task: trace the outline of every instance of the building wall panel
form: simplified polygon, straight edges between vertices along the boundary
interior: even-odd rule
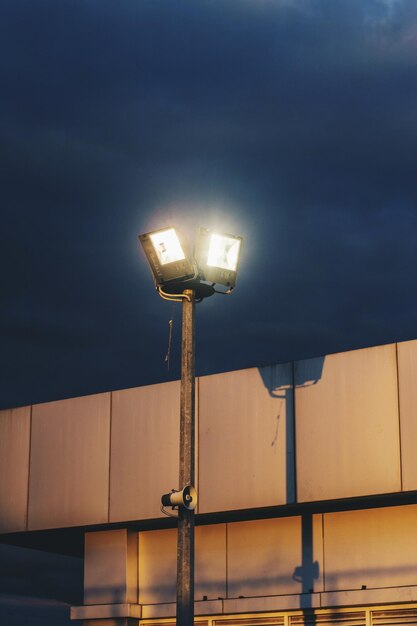
[[[177,529],[170,529],[168,530],[160,530],[140,532],[138,545],[139,553],[139,604],[147,604],[168,603],[175,602],[176,596],[176,561]]]
[[[85,537],[84,566],[84,605],[90,605],[137,603],[138,589],[138,537],[137,533],[123,529],[116,530],[95,532],[86,532]]]
[[[417,524],[417,504],[393,507],[324,514],[324,557],[326,569],[325,576],[325,591],[335,591],[349,589],[361,589],[364,585],[368,588],[416,585]]]
[[[160,499],[163,494],[178,488],[179,460],[179,440],[180,382],[173,382],[113,392],[112,397],[111,465],[110,480],[110,521],[155,518],[163,516],[160,510]]]
[[[406,342],[397,344],[398,354],[399,405],[400,409],[401,441],[401,452],[403,487],[404,490],[413,490],[417,489],[417,456],[416,452],[417,440],[417,340]]]
[[[30,426],[30,407],[19,408],[0,411],[0,532],[7,532],[24,530],[26,526],[27,512],[29,461]]]
[[[195,600],[200,601],[205,599],[212,600],[226,597],[226,524],[219,524],[215,525],[200,526],[196,527],[195,540]]]
[[[323,555],[321,515],[302,516],[232,523],[228,524],[228,598],[234,598],[256,596],[269,596],[302,593],[310,590],[323,591]]]
[[[296,459],[298,502],[307,502],[417,489],[417,456],[414,449],[417,436],[417,340],[301,361],[294,363],[296,389],[292,384],[293,365],[289,364],[237,371],[199,378],[196,387],[196,482],[199,493],[199,514],[285,504],[295,500],[294,455]],[[156,518],[161,517],[159,496],[178,486],[179,408],[180,382],[174,382],[37,405],[31,408],[11,409],[0,413],[0,532],[24,531],[28,517],[29,529],[35,529]],[[293,394],[296,400],[295,436]],[[29,512],[27,507],[29,482]]]
[[[293,415],[292,410],[292,368],[291,363],[267,368],[243,370],[199,378],[200,400],[199,449],[200,458],[199,465],[200,477],[199,484],[200,512],[218,511],[283,504],[293,499],[293,446],[287,442],[292,434]]]
[[[176,561],[177,529],[139,532],[139,604],[172,603],[176,601],[176,577],[177,565]],[[198,526],[195,530],[195,600],[203,600],[205,595],[207,600],[217,599],[226,596],[226,524],[218,524],[213,526]]]
[[[89,524],[108,522],[110,418],[110,394],[101,394],[36,405],[32,409],[32,424],[29,499],[29,530]]]
[[[295,382],[297,484],[298,500],[302,502],[401,491],[396,346],[389,345],[326,356],[320,372],[320,363],[315,359],[295,362]]]

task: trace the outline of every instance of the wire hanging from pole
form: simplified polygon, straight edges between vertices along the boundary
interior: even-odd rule
[[[165,358],[165,363],[166,361],[168,372],[170,368],[170,358],[172,342],[173,326],[175,310],[175,305],[173,302],[171,317],[168,323],[169,323],[169,332],[168,345],[167,352]]]

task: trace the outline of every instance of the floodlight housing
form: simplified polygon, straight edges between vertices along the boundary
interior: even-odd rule
[[[196,269],[192,259],[189,254],[185,240],[177,230],[172,227],[166,228],[139,235],[139,239],[149,263],[155,282],[157,286],[164,286],[189,280],[196,276]]]
[[[208,282],[217,283],[225,286],[231,289],[235,287],[240,254],[241,250],[242,238],[227,234],[219,233],[202,228],[200,228],[195,251],[195,258],[199,268],[202,279]]]

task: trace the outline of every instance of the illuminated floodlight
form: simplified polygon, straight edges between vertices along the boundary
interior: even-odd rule
[[[213,233],[210,238],[207,259],[207,265],[211,267],[217,267],[226,270],[236,271],[238,260],[241,240],[237,238]]]
[[[158,286],[163,286],[167,284],[180,283],[194,277],[196,273],[194,263],[187,250],[186,242],[179,232],[173,227],[163,229],[140,235],[138,236],[150,266],[155,281]]]
[[[166,264],[185,259],[185,255],[177,235],[174,228],[170,228],[165,230],[155,232],[150,234],[150,238],[161,265],[166,265]]]
[[[228,288],[233,289],[235,285],[242,241],[242,238],[227,234],[216,233],[206,229],[201,228],[196,246],[196,259],[202,278],[208,282],[216,283],[227,286]]]

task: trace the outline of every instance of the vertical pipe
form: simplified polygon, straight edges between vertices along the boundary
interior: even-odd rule
[[[182,340],[181,373],[180,428],[180,453],[179,476],[179,489],[183,489],[187,485],[194,485],[195,465],[195,294],[193,290],[186,290],[182,293],[188,297],[183,299],[182,310]],[[193,626],[194,620],[194,511],[181,506],[178,510],[177,572],[177,626]]]

